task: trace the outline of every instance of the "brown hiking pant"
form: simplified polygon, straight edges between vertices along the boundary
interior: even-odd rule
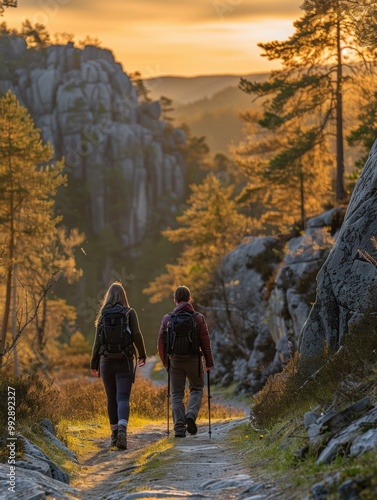
[[[190,357],[174,355],[170,357],[170,370],[172,397],[172,406],[174,426],[175,433],[180,433],[185,434],[186,431],[185,418],[187,416],[196,420],[200,407],[203,395],[204,382],[203,367],[201,359],[198,355]],[[186,413],[184,403],[183,401],[186,383],[188,379],[190,393],[187,411]]]

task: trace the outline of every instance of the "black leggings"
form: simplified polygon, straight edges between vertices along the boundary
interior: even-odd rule
[[[101,361],[101,377],[103,381],[107,397],[107,405],[110,424],[112,427],[116,425],[127,425],[129,417],[130,409],[129,401],[133,380],[133,368],[131,360],[127,359],[116,360],[103,358]]]

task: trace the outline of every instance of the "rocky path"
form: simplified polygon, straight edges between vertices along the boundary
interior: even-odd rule
[[[211,437],[209,433],[208,421],[198,422],[198,433],[194,436],[188,435],[184,438],[167,437],[166,424],[150,425],[138,430],[130,428],[128,435],[128,450],[122,451],[110,447],[110,439],[103,440],[94,439],[98,451],[86,459],[80,470],[80,475],[73,480],[71,485],[79,491],[79,498],[83,500],[103,499],[108,500],[125,500],[149,498],[188,498],[197,499],[201,498],[225,500],[266,499],[279,498],[275,489],[268,483],[266,478],[260,480],[257,473],[253,478],[250,469],[246,464],[241,452],[231,445],[229,434],[234,428],[248,421],[248,417],[211,422]],[[249,409],[239,401],[232,401],[232,405],[243,409],[247,416]],[[147,373],[150,377],[154,363],[154,359],[147,365]],[[222,400],[222,395],[215,392],[213,396],[218,403]]]
[[[149,426],[144,428],[142,432],[130,432],[128,451],[118,451],[109,447],[109,440],[98,441],[98,452],[82,464],[81,473],[71,486],[80,491],[79,497],[84,500],[100,499],[113,500],[124,500],[150,498],[190,498],[228,499],[261,499],[278,498],[273,486],[252,476],[244,461],[241,453],[230,445],[227,436],[234,427],[248,420],[244,418],[223,422],[212,423],[212,435],[209,439],[208,424],[204,423],[199,426],[198,434],[181,439],[171,437],[167,440],[165,429],[160,426]]]
[[[207,420],[198,421],[198,433],[194,436],[188,435],[184,438],[175,438],[171,424],[171,437],[166,436],[166,423],[157,423],[138,428],[130,424],[128,435],[128,450],[120,450],[110,446],[110,436],[103,437],[100,424],[82,424],[68,429],[78,440],[78,446],[82,446],[79,461],[71,472],[71,480],[69,485],[51,478],[51,475],[38,469],[32,470],[17,466],[17,486],[16,493],[6,491],[9,468],[6,464],[0,464],[0,499],[33,500],[53,499],[60,500],[124,500],[150,498],[201,498],[225,500],[250,500],[288,498],[280,495],[272,481],[263,464],[255,464],[240,451],[231,439],[232,433],[237,427],[249,421],[247,415],[249,410],[241,401],[232,401],[232,406],[238,407],[243,417],[218,420],[212,420],[210,437]],[[216,390],[213,395],[217,404],[228,404]]]

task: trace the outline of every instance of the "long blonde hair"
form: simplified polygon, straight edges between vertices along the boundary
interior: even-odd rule
[[[105,294],[101,305],[96,318],[95,322],[95,326],[98,326],[104,308],[109,305],[121,304],[125,307],[129,307],[128,299],[127,298],[126,292],[123,286],[120,282],[113,282]]]

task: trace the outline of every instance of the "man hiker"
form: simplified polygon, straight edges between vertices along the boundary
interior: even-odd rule
[[[195,311],[191,303],[191,292],[186,286],[178,286],[174,294],[174,301],[176,306],[173,312],[165,315],[162,320],[158,338],[158,352],[164,367],[169,371],[172,394],[172,406],[175,437],[186,437],[186,431],[192,435],[197,433],[196,421],[203,395],[204,381],[204,374],[202,358],[204,356],[206,373],[210,371],[214,364],[208,329],[204,316],[200,313]],[[190,393],[187,412],[183,402],[186,380],[188,380]]]

